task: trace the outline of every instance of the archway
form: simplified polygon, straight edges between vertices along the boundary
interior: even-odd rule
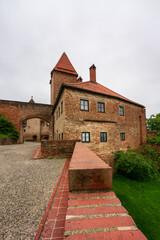
[[[20,143],[22,143],[25,141],[34,141],[39,142],[42,140],[51,140],[53,135],[53,128],[52,124],[49,120],[44,118],[40,116],[28,116],[25,118],[20,120],[20,124],[21,128],[20,133]]]

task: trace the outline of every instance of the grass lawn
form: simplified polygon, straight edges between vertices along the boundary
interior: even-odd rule
[[[122,203],[129,213],[133,218],[137,226],[143,233],[147,238],[149,240],[160,240],[160,176],[159,174],[159,179],[155,181],[145,182],[138,182],[127,178],[118,174],[114,174],[113,179],[113,190]]]

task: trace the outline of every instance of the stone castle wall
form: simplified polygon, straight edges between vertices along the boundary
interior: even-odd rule
[[[61,126],[59,123],[61,118],[66,119],[63,123],[63,130],[65,133],[65,140],[69,140],[81,139],[81,132],[90,132],[90,143],[84,143],[100,157],[104,160],[112,165],[113,156],[113,152],[120,149],[127,149],[128,146],[133,147],[137,147],[142,144],[146,142],[146,131],[145,112],[145,108],[125,102],[118,99],[110,98],[106,96],[96,95],[91,93],[87,93],[71,89],[64,89],[63,95],[67,101],[65,101],[65,109],[64,116],[60,116],[58,120],[55,119],[55,131],[62,132]],[[80,99],[89,100],[89,111],[80,111]],[[99,113],[97,110],[97,106],[98,102],[105,102],[105,113]],[[100,132],[107,132],[107,142],[100,142]],[[124,116],[119,116],[119,105],[124,106]],[[125,141],[120,141],[120,133],[125,132]],[[60,100],[57,106],[59,106]]]

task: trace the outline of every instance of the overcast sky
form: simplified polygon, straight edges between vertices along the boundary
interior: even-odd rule
[[[50,103],[50,87],[49,83],[51,71],[58,61],[63,52],[65,51],[77,72],[81,75],[84,81],[89,81],[89,67],[94,63],[97,68],[97,81],[103,85],[146,107],[147,117],[160,112],[160,0],[61,0],[0,0],[0,99],[23,101],[28,102],[32,95],[36,103]]]

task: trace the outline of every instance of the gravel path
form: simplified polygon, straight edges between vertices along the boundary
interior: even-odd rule
[[[30,158],[33,153],[35,149],[40,144],[36,143],[25,143],[20,145],[16,145],[0,146],[0,222],[2,223],[0,231],[0,239],[13,240],[33,239],[37,231],[56,184],[58,180],[60,174],[65,162],[65,159],[52,159],[30,160]]]

